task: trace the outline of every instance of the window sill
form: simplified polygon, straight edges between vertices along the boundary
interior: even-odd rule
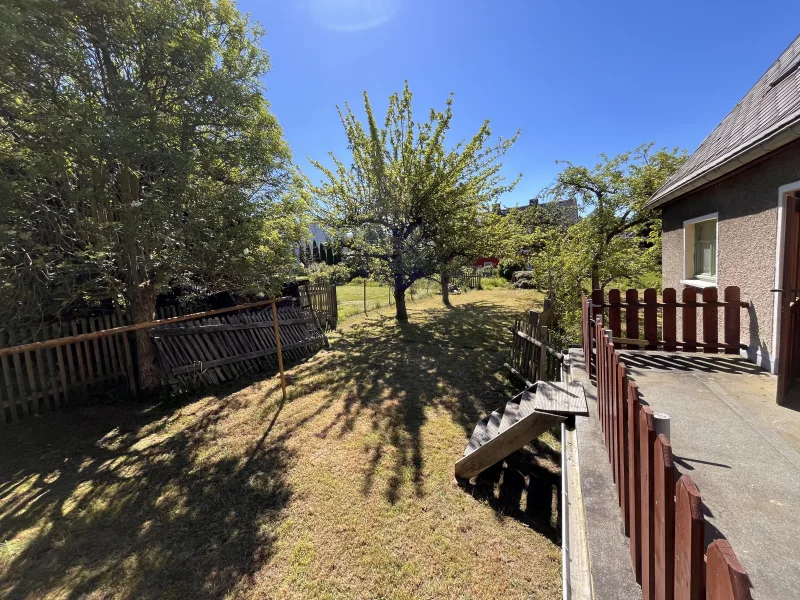
[[[702,289],[705,288],[710,288],[717,287],[717,283],[715,282],[708,281],[696,279],[683,279],[679,282],[684,285]]]

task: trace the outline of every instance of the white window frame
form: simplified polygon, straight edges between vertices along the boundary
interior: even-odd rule
[[[681,284],[687,285],[699,288],[708,288],[717,286],[717,280],[719,273],[719,222],[718,213],[715,212],[695,218],[683,221],[683,233],[684,237],[683,248],[683,277],[681,280]],[[710,220],[715,220],[715,274],[713,280],[709,279],[700,279],[695,276],[695,224]]]

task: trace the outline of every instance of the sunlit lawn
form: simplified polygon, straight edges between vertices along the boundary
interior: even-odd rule
[[[387,316],[389,309],[348,320],[332,338],[332,348],[289,370],[290,401],[282,406],[276,378],[246,382],[202,397],[158,404],[119,403],[65,411],[4,429],[0,452],[0,597],[23,598],[377,598],[560,598],[557,443],[551,437],[485,473],[475,486],[458,487],[451,473],[476,419],[505,402],[515,392],[500,373],[508,342],[507,324],[540,297],[533,291],[492,290],[453,297],[453,309],[442,308],[440,297],[432,296],[409,306],[411,322],[401,326]]]

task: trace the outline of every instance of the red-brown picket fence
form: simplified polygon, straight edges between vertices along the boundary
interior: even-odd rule
[[[592,357],[594,321],[601,315],[618,348],[693,352],[739,354],[740,350],[747,347],[740,342],[740,312],[749,305],[741,301],[740,290],[737,286],[727,286],[723,292],[724,301],[719,301],[717,288],[704,288],[701,293],[702,302],[697,301],[698,288],[687,287],[682,290],[681,301],[677,301],[677,291],[673,288],[664,288],[660,301],[656,289],[645,289],[641,300],[636,289],[625,290],[624,302],[620,289],[610,289],[606,298],[603,290],[594,290],[590,299],[583,295],[582,306],[582,320],[584,356]],[[723,342],[719,341],[720,307],[723,319]],[[681,314],[681,336],[679,339],[677,328],[679,310]],[[698,325],[698,311],[700,312],[701,340],[697,339]]]
[[[644,600],[747,600],[751,598],[748,578],[729,543],[721,538],[704,548],[705,524],[700,493],[688,475],[677,476],[670,442],[664,434],[656,434],[653,412],[649,406],[641,405],[637,383],[629,379],[626,367],[615,349],[612,329],[605,329],[599,314],[592,328],[596,345],[596,372],[598,411],[619,502],[625,535],[629,537],[632,566]]]

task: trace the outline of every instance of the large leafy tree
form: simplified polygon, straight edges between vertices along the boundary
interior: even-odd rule
[[[615,279],[634,279],[652,265],[652,258],[661,251],[656,245],[660,240],[660,214],[647,208],[646,204],[651,197],[686,160],[686,152],[676,149],[653,149],[654,143],[648,143],[611,158],[604,154],[600,155],[601,161],[592,168],[565,162],[566,166],[558,175],[555,184],[547,191],[557,200],[577,198],[585,216],[572,232],[573,254],[583,256],[590,273],[592,289],[598,289]]]
[[[263,30],[248,21],[229,0],[95,0],[52,2],[33,0],[4,0],[0,28],[0,269],[0,315],[3,323],[41,318],[74,304],[109,297],[120,298],[136,323],[153,318],[157,292],[166,285],[186,284],[206,290],[274,291],[295,262],[292,249],[307,230],[302,217],[307,204],[292,169],[290,153],[264,95],[262,79],[269,67],[269,58],[259,44]],[[148,337],[142,333],[136,338],[142,387],[155,385],[157,374]]]
[[[323,225],[348,252],[350,259],[369,272],[390,282],[394,289],[397,320],[406,321],[405,292],[415,281],[441,272],[461,257],[477,251],[474,237],[485,234],[479,226],[483,218],[489,218],[492,201],[514,186],[505,184],[499,173],[502,165],[499,160],[516,140],[516,136],[492,143],[489,122],[485,121],[471,139],[448,147],[445,139],[452,121],[452,95],[443,111],[430,110],[428,121],[417,123],[412,116],[412,95],[406,82],[403,93],[391,95],[383,128],[376,121],[368,96],[364,93],[366,123],[362,124],[347,104],[339,113],[352,156],[349,166],[331,154],[333,169],[312,160],[323,176],[323,182],[313,190],[322,203],[319,217]]]

